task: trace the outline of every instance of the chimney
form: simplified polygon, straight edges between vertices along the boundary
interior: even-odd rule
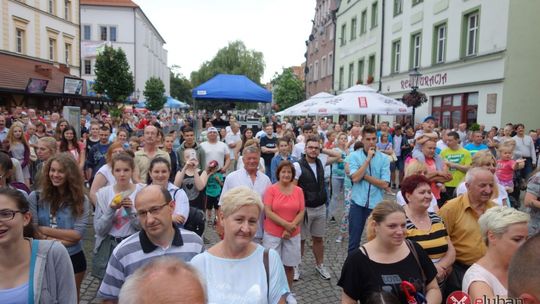
[[[52,69],[50,66],[40,65],[35,65],[35,72],[47,78],[52,78]]]

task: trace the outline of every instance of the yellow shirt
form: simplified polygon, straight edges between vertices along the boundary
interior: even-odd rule
[[[486,246],[483,240],[478,222],[479,216],[471,207],[467,193],[466,193],[446,202],[438,213],[443,220],[449,236],[456,251],[456,261],[466,265],[471,265],[484,256],[486,250]],[[490,201],[486,204],[486,210],[497,205]]]
[[[169,154],[165,151],[157,149],[153,157],[149,156],[146,151],[142,150],[135,151],[135,156],[134,160],[136,166],[139,171],[140,180],[143,184],[147,182],[147,176],[150,164],[153,159],[158,157],[165,158],[170,164],[171,162]]]

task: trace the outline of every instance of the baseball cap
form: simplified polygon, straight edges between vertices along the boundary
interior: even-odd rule
[[[428,122],[426,121],[431,120],[435,121],[436,120],[434,116],[430,115],[426,117],[425,117],[423,121],[424,122]]]
[[[213,160],[209,162],[208,167],[212,167],[210,168],[216,167],[218,166],[218,162],[215,160]]]
[[[216,132],[217,133],[218,132],[217,128],[213,127],[209,127],[207,130],[207,132]]]

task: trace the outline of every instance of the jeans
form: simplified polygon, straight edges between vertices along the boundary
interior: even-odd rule
[[[367,220],[372,210],[368,208],[359,206],[353,201],[351,201],[349,213],[349,236],[348,253],[350,253],[354,250],[359,248],[360,243],[364,228]]]
[[[337,217],[336,212],[337,210],[343,206],[344,188],[344,178],[340,178],[332,177],[331,181],[332,183],[332,196],[330,202],[329,200],[328,213],[328,217]]]

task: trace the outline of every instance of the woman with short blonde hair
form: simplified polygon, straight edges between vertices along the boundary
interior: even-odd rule
[[[479,219],[479,223],[483,239],[487,246],[486,254],[470,267],[466,272],[464,276],[462,290],[470,295],[472,304],[477,299],[493,299],[497,297],[507,298],[508,294],[507,290],[508,286],[508,268],[511,258],[520,246],[526,241],[528,234],[528,223],[531,217],[526,213],[522,212],[510,207],[497,207],[489,208]]]

